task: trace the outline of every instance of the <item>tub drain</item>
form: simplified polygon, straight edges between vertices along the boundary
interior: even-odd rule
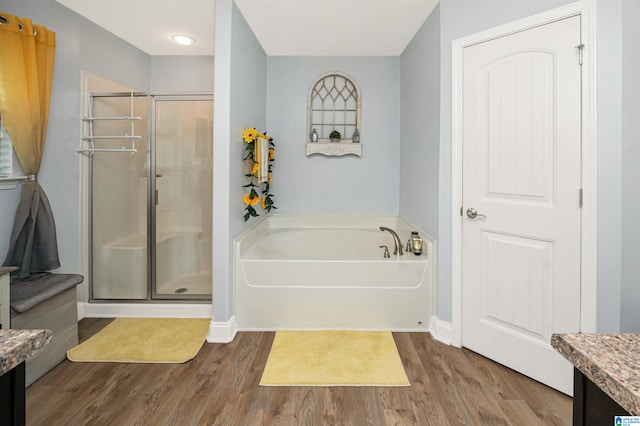
[[[189,290],[186,288],[179,288],[175,290],[174,293],[179,294],[187,292]]]

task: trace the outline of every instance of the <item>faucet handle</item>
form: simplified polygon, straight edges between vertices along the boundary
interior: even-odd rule
[[[383,257],[386,258],[390,258],[390,255],[388,247],[385,245],[380,245],[379,247],[384,249]]]
[[[408,253],[412,252],[413,249],[411,239],[408,239],[405,250]]]

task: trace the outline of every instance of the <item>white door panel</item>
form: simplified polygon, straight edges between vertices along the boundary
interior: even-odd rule
[[[463,56],[463,206],[462,251],[463,345],[486,356],[564,392],[572,393],[572,366],[550,346],[550,335],[555,332],[578,332],[580,324],[580,210],[579,206],[581,126],[580,117],[580,69],[576,47],[580,42],[580,17],[576,16],[465,48]],[[482,216],[472,219],[463,213],[472,207]]]

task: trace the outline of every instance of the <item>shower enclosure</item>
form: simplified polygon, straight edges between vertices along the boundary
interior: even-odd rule
[[[87,103],[89,111],[84,119],[84,153],[89,156],[90,196],[90,255],[90,301],[211,300],[212,284],[211,268],[213,99],[211,95],[166,96],[117,92],[113,93],[92,93]]]

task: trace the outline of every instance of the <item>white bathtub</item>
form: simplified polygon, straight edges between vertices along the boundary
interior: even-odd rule
[[[418,230],[425,241],[425,252],[420,257],[410,253],[385,259],[380,245],[387,245],[393,254],[394,244],[390,233],[380,231],[378,226],[386,226],[395,230],[399,235],[404,248],[412,230],[417,230],[398,217],[347,216],[304,216],[270,215],[255,227],[243,233],[235,242],[236,319],[240,330],[311,329],[336,329],[415,330],[426,331],[432,314],[433,298],[433,242]]]

